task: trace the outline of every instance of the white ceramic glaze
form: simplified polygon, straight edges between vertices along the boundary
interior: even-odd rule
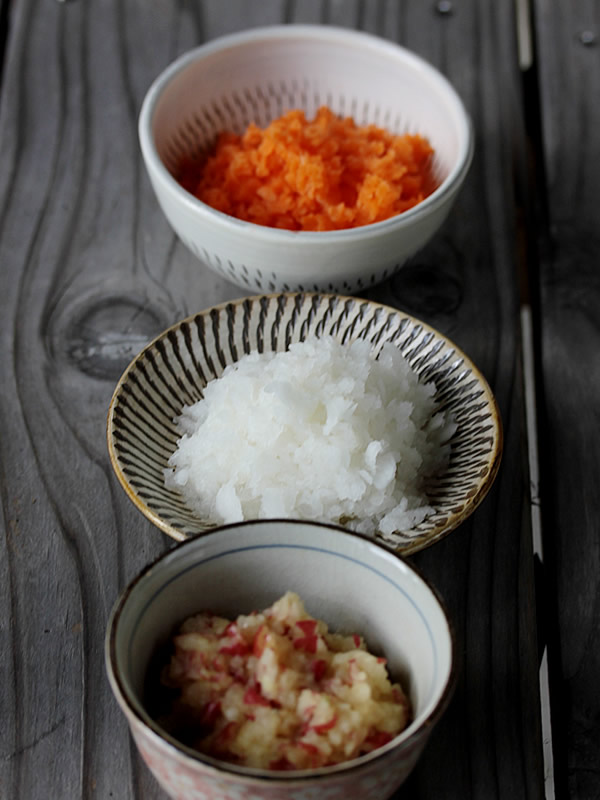
[[[185,244],[209,267],[243,288],[262,291],[317,290],[355,292],[388,277],[433,236],[445,219],[466,176],[473,155],[473,130],[460,98],[445,77],[421,58],[396,44],[368,34],[329,26],[286,25],[260,28],[219,38],[181,56],[158,77],[147,92],[139,118],[140,145],[149,176],[165,216]],[[218,132],[226,129],[241,133],[251,121],[264,126],[291,108],[302,108],[310,119],[322,103],[338,114],[353,117],[358,124],[374,123],[396,133],[420,133],[429,139],[435,151],[434,168],[441,183],[434,193],[416,207],[383,222],[348,230],[316,233],[278,230],[236,220],[201,203],[179,185],[172,174],[181,155],[198,155],[213,142]]]
[[[277,800],[384,800],[402,783],[413,768],[437,719],[447,704],[453,684],[453,645],[449,621],[434,591],[422,577],[400,557],[369,540],[334,527],[307,522],[274,520],[239,523],[182,543],[149,567],[126,589],[112,613],[106,637],[106,663],[112,689],[129,722],[136,744],[154,775],[172,797],[190,800],[255,800],[262,797]],[[391,673],[408,688],[414,711],[414,722],[393,741],[369,755],[335,767],[278,774],[229,766],[177,744],[152,721],[144,709],[142,692],[148,664],[154,650],[166,641],[178,622],[204,608],[235,618],[238,614],[267,606],[288,590],[298,591],[310,613],[325,620],[333,630],[361,632],[371,650],[386,655]]]

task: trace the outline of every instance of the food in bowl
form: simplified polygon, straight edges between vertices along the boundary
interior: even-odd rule
[[[467,174],[473,155],[474,139],[471,121],[456,91],[439,71],[415,54],[383,38],[334,26],[294,24],[253,29],[218,38],[182,55],[156,79],[144,99],[139,122],[140,141],[144,162],[159,202],[175,232],[203,265],[248,291],[326,291],[353,294],[391,276],[437,232],[453,206]],[[426,138],[434,151],[432,169],[437,188],[413,208],[377,223],[330,231],[295,231],[246,223],[228,214],[221,213],[193,197],[177,180],[182,157],[201,158],[224,129],[240,134],[252,123],[264,127],[290,109],[303,110],[309,120],[324,103],[341,118],[351,116],[358,125],[379,125],[394,134],[417,133]]]
[[[359,339],[345,345],[329,336],[292,343],[285,352],[252,352],[226,367],[222,375],[205,386],[202,400],[185,407],[177,422],[182,435],[165,471],[166,486],[181,492],[187,504],[200,516],[227,523],[253,518],[291,517],[336,522],[366,534],[412,528],[432,512],[423,487],[426,479],[443,471],[450,456],[449,440],[456,428],[450,413],[437,411],[434,383],[422,383],[397,346],[385,342],[376,358],[369,342]]]
[[[131,581],[112,612],[106,636],[106,663],[110,682],[142,757],[169,795],[175,798],[233,797],[302,800],[311,797],[343,797],[347,800],[384,800],[392,795],[414,767],[451,696],[456,677],[451,626],[441,602],[428,582],[406,561],[366,537],[350,534],[334,526],[291,520],[256,520],[225,527],[190,539],[169,550]],[[304,599],[313,618],[325,620],[334,632],[360,631],[372,653],[385,656],[390,676],[399,681],[410,701],[410,723],[387,744],[340,764],[300,770],[272,770],[247,767],[202,753],[180,741],[157,723],[157,694],[149,690],[159,685],[158,671],[168,660],[165,650],[180,622],[197,614],[199,609],[211,609],[215,615],[234,620],[243,611],[268,608],[291,589]]]
[[[215,518],[200,515],[187,503],[179,488],[169,488],[165,483],[165,470],[183,432],[176,425],[184,407],[202,399],[207,383],[222,376],[223,370],[251,351],[278,353],[296,342],[332,335],[347,346],[356,340],[369,341],[376,352],[387,341],[402,353],[422,383],[435,385],[436,410],[448,414],[458,426],[450,441],[450,458],[447,467],[426,482],[420,492],[435,510],[416,526],[384,534],[377,530],[372,538],[383,540],[402,554],[414,553],[440,540],[472,514],[486,496],[498,472],[502,451],[502,426],[495,397],[480,370],[455,344],[426,324],[393,308],[359,298],[305,293],[248,297],[206,309],[185,319],[165,331],[132,361],[113,392],[107,419],[107,439],[111,465],[123,489],[139,511],[168,536],[178,540],[205,533],[218,524]]]
[[[431,194],[437,185],[432,169],[434,152],[427,139],[417,134],[395,135],[376,125],[357,125],[351,117],[340,117],[323,105],[310,122],[302,109],[289,110],[262,129],[252,122],[241,136],[229,131],[221,132],[213,150],[202,160],[184,159],[178,169],[178,180],[190,193],[213,208],[242,220],[271,227],[300,231],[326,231],[357,227],[381,221],[412,208]]]
[[[362,636],[330,633],[325,622],[308,615],[298,594],[289,591],[263,612],[239,616],[234,622],[206,611],[185,620],[173,641],[174,652],[161,677],[164,685],[179,692],[158,722],[176,738],[203,753],[246,767],[276,770],[312,769],[337,764],[370,752],[392,740],[410,721],[410,703],[400,685],[389,682],[384,658],[368,653]]]

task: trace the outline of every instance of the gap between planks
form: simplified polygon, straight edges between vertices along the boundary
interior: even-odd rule
[[[532,218],[531,206],[539,195],[541,176],[536,172],[535,164],[529,164],[528,174],[525,180],[528,207],[525,211],[525,222],[520,232],[526,241],[525,254],[519,266],[525,286],[521,299],[520,322],[522,364],[529,476],[529,492],[533,559],[544,569],[544,548],[540,483],[540,456],[538,430],[536,375],[540,374],[537,363],[540,353],[536,338],[539,332],[530,296],[531,288],[532,252],[536,253],[535,242],[531,242],[532,226],[527,224]],[[541,149],[541,121],[539,113],[539,89],[535,73],[535,55],[532,0],[514,0],[519,65],[523,79],[523,98],[525,103],[534,94],[536,113],[533,125],[530,118],[525,120],[525,133],[532,145],[538,162],[543,164],[543,153]],[[549,665],[548,660],[548,642],[544,640],[539,669],[539,681],[544,777],[544,797],[548,800],[555,800],[556,794]],[[541,590],[536,581],[536,594]]]

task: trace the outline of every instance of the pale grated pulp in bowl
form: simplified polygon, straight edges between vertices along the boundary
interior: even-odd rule
[[[369,653],[361,635],[329,632],[327,624],[308,615],[298,594],[289,591],[266,610],[239,616],[234,622],[206,611],[187,619],[173,639],[173,654],[161,674],[162,685],[170,690],[163,694],[160,687],[153,687],[153,701],[160,700],[157,720],[164,729],[188,746],[222,760],[249,767],[280,770],[320,768],[350,760],[387,744],[407,726],[411,718],[410,703],[400,684],[391,682],[384,657]]]
[[[366,534],[411,529],[432,512],[423,489],[425,478],[441,472],[449,460],[449,440],[456,427],[449,415],[436,411],[434,383],[422,383],[396,346],[386,342],[375,359],[370,344],[362,339],[344,345],[329,336],[293,344],[284,353],[250,353],[226,368],[222,376],[206,384],[203,400],[184,408],[177,422],[182,436],[164,474],[167,486],[181,491],[188,506],[201,516],[223,524],[254,518],[298,518],[340,523]]]

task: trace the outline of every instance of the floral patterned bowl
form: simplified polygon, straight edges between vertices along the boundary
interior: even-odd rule
[[[181,543],[144,570],[125,590],[112,612],[106,636],[106,665],[111,686],[144,761],[170,796],[179,800],[382,800],[391,796],[414,767],[437,720],[446,707],[454,685],[453,638],[448,618],[433,588],[399,556],[364,537],[318,523],[284,520],[242,522]],[[382,747],[343,764],[318,769],[281,772],[245,768],[225,763],[180,744],[148,715],[148,670],[153,658],[183,619],[204,609],[230,618],[267,606],[290,589],[298,593],[312,616],[325,620],[333,631],[362,633],[371,652],[385,655],[391,676],[402,683],[411,700],[413,719],[406,729]]]

